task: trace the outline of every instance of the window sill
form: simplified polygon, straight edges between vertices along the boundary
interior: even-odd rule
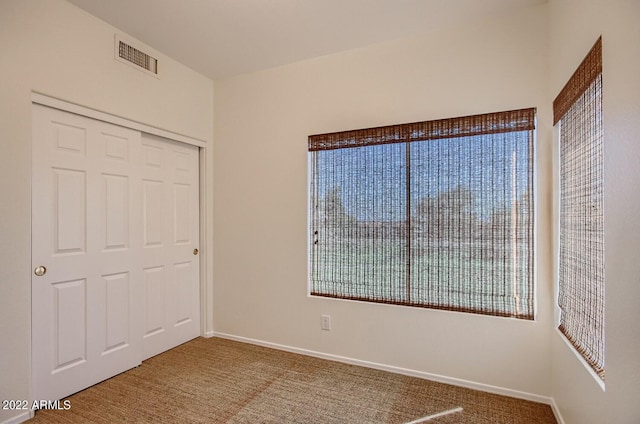
[[[593,379],[598,385],[603,392],[605,392],[605,383],[602,379],[592,368],[559,329],[556,326],[555,332],[585,369]]]

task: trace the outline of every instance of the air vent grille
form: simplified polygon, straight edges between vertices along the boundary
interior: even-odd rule
[[[153,74],[158,75],[158,60],[146,53],[126,43],[121,40],[117,40],[117,54],[119,59],[128,62]]]

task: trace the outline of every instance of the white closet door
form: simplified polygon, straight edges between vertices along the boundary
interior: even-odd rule
[[[199,239],[199,176],[198,148],[143,133],[142,141],[143,275],[143,360],[199,336],[200,330],[199,261],[198,251]]]
[[[198,336],[200,331],[199,258],[197,254],[199,231],[198,148],[92,119],[34,104],[33,109],[32,257],[32,383],[34,399],[60,399],[135,366],[145,359]]]
[[[139,132],[38,105],[33,105],[32,263],[34,270],[32,281],[32,369],[34,399],[59,399],[137,365],[141,361],[139,335],[141,293],[140,288],[141,271],[140,178],[141,146]]]

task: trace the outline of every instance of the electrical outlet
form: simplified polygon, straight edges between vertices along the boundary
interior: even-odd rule
[[[324,330],[328,331],[331,330],[331,316],[329,315],[322,315],[321,318],[321,329]]]

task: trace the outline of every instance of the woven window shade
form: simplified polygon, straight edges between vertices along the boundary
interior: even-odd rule
[[[313,295],[424,307],[530,319],[534,317],[533,262],[533,141],[535,122],[535,108],[512,111],[319,135],[309,137],[311,177],[310,213],[310,290]]]
[[[600,37],[597,41],[566,84],[553,102],[554,120],[554,125],[558,122],[585,92],[596,78],[601,77],[602,71],[602,42]]]
[[[558,301],[561,311],[559,329],[582,355],[595,371],[604,379],[604,250],[603,171],[602,69],[601,40],[599,39],[554,103],[554,110],[559,110],[561,115],[557,117],[560,123],[560,231],[559,294]]]

